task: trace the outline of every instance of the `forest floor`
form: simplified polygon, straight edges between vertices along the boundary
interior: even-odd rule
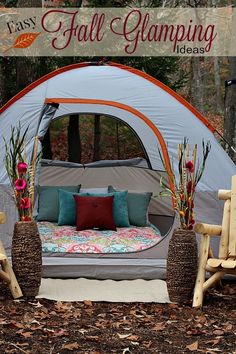
[[[193,309],[190,304],[184,306],[175,304],[133,303],[129,304],[93,302],[89,301],[69,303],[35,299],[11,300],[8,295],[0,295],[0,353],[35,354],[77,353],[108,354],[116,353],[121,354],[135,353],[139,354],[154,353],[204,353],[213,354],[218,353],[231,354],[236,353],[236,282],[224,284],[223,290],[211,290],[210,294],[206,294],[203,309]]]

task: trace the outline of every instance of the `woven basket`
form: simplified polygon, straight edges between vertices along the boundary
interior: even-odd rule
[[[173,233],[172,237],[169,243],[168,255],[167,262],[167,286],[169,297],[172,302],[182,303],[186,303],[191,300],[196,278],[197,270],[198,254],[196,238],[194,231],[180,229],[176,229]]]
[[[16,222],[15,224],[12,242],[12,261],[13,269],[22,291],[23,295],[29,297],[38,295],[39,287],[41,282],[42,270],[42,246],[36,222],[32,221],[33,222]]]

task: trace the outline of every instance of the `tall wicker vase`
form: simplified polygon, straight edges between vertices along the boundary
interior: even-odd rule
[[[197,268],[198,253],[197,248],[196,236],[194,232],[195,231],[179,229],[175,229],[173,233],[172,237],[169,243],[168,255],[167,260],[167,286],[169,297],[172,302],[183,303],[187,303],[191,300],[196,278]]]
[[[13,269],[22,291],[23,295],[28,297],[32,297],[37,295],[40,287],[42,271],[42,246],[36,222],[32,221],[30,222],[16,222],[15,224],[12,242],[12,261]]]

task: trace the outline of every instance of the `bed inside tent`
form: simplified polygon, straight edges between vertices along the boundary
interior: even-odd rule
[[[42,158],[39,169],[38,178],[38,196],[35,209],[35,216],[42,243],[43,259],[43,276],[48,277],[76,277],[126,279],[137,278],[142,270],[142,277],[148,279],[164,277],[165,268],[166,247],[160,246],[171,230],[174,220],[174,215],[170,198],[160,198],[160,177],[168,184],[166,173],[163,169],[155,171],[150,168],[150,162],[143,146],[139,139],[127,124],[123,124],[112,116],[99,115],[101,128],[107,128],[106,122],[110,122],[110,130],[114,130],[113,139],[110,132],[102,134],[102,140],[111,140],[104,148],[105,151],[110,145],[110,155],[119,159],[104,159],[90,163],[91,158],[94,154],[94,147],[92,142],[88,153],[88,141],[93,133],[89,129],[89,120],[91,127],[95,118],[95,114],[81,114],[77,113],[72,115],[53,118],[42,141]],[[77,232],[75,223],[59,223],[59,218],[53,220],[49,215],[52,210],[48,194],[57,186],[57,194],[65,186],[71,187],[81,185],[81,195],[92,190],[100,196],[112,193],[113,189],[119,191],[127,191],[131,197],[138,195],[143,196],[147,195],[150,200],[145,206],[148,207],[147,226],[131,225],[127,227],[118,227],[117,231],[90,229]],[[73,149],[72,144],[76,144],[73,137],[78,139],[78,132],[69,133],[69,125],[72,121],[73,128],[80,126],[80,135],[82,140],[84,149],[80,152],[82,163],[69,161],[69,152]],[[117,132],[115,128],[125,131],[129,141],[129,147],[123,146],[124,141],[117,141]],[[59,200],[59,208],[64,209],[68,207],[68,203]],[[125,158],[137,152],[141,157]],[[117,146],[114,146],[115,142],[119,145],[119,156],[116,156]],[[48,137],[54,138],[54,143],[48,142]],[[134,152],[127,151],[132,144]],[[131,207],[139,208],[131,202]],[[86,132],[81,127],[88,127]],[[78,160],[75,155],[73,160]],[[59,214],[65,211],[59,210]],[[103,155],[107,156],[104,150]],[[99,141],[101,146],[103,141]]]
[[[217,189],[230,189],[231,175],[236,173],[235,166],[214,137],[214,128],[191,106],[173,91],[155,79],[140,71],[119,64],[111,63],[101,66],[88,63],[82,63],[59,69],[38,80],[17,95],[0,110],[0,130],[1,138],[9,139],[11,125],[17,126],[20,121],[23,128],[29,126],[27,152],[32,153],[34,137],[38,136],[45,148],[45,140],[51,124],[69,116],[98,115],[121,122],[134,133],[140,145],[141,156],[134,156],[122,159],[97,161],[81,164],[64,160],[42,159],[37,182],[40,186],[77,186],[81,184],[82,188],[102,188],[111,186],[118,190],[127,190],[131,193],[153,193],[147,214],[152,225],[141,228],[126,228],[114,235],[103,230],[94,244],[95,237],[94,230],[86,231],[80,238],[75,232],[75,226],[67,225],[59,226],[55,223],[47,220],[37,221],[43,244],[43,276],[48,277],[83,277],[103,279],[128,279],[141,278],[148,279],[163,278],[165,274],[168,245],[174,223],[171,200],[159,198],[161,176],[167,183],[167,177],[162,165],[159,154],[159,148],[168,167],[170,163],[166,152],[167,148],[173,158],[174,168],[177,172],[177,144],[181,142],[184,136],[189,137],[189,143],[201,145],[203,138],[211,142],[213,154],[208,158],[208,164],[196,195],[196,212],[200,220],[215,223],[221,219],[222,208],[217,199]],[[13,224],[17,217],[6,173],[3,167],[4,155],[4,143],[0,141],[0,159],[1,163],[0,178],[0,209],[8,214],[8,222],[0,229],[0,235],[4,242],[6,250],[10,253]],[[215,162],[217,158],[221,165],[220,171]],[[74,246],[78,239],[80,246]]]
[[[76,231],[75,226],[59,226],[55,223],[47,222],[38,222],[38,226],[43,242],[44,260],[47,265],[46,276],[53,276],[49,268],[50,263],[56,264],[55,271],[58,276],[78,276],[78,269],[82,276],[90,277],[136,278],[142,268],[142,276],[147,278],[160,276],[164,274],[157,274],[157,267],[164,268],[165,251],[162,260],[157,261],[157,254],[161,259],[161,244],[171,229],[173,222],[173,214],[170,203],[166,201],[159,202],[158,189],[160,172],[150,170],[146,167],[137,167],[141,164],[145,166],[145,160],[137,158],[123,161],[105,161],[101,166],[99,162],[81,166],[75,164],[56,162],[42,161],[40,180],[40,185],[65,185],[75,185],[79,182],[85,191],[89,192],[91,188],[105,188],[110,185],[115,186],[117,190],[128,190],[129,195],[144,194],[149,194],[153,195],[148,211],[148,218],[151,224],[146,226],[140,226],[118,227],[116,231],[105,230],[107,231],[94,230]],[[65,266],[62,273],[58,274],[60,267],[69,263],[77,265],[73,274],[73,267],[65,273]],[[92,268],[92,264],[98,266]],[[144,273],[147,268],[147,274]],[[62,257],[59,261],[58,257]]]

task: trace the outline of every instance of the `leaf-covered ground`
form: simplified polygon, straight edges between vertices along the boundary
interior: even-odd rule
[[[226,283],[222,291],[211,290],[211,296],[206,295],[204,309],[193,309],[190,304],[183,306],[175,304],[141,304],[93,303],[89,301],[73,303],[66,303],[44,300],[20,300],[14,301],[2,294],[0,304],[0,353],[35,354],[78,353],[109,354],[113,353],[126,354],[133,353],[137,354],[156,353],[212,353],[236,354],[236,283]]]

